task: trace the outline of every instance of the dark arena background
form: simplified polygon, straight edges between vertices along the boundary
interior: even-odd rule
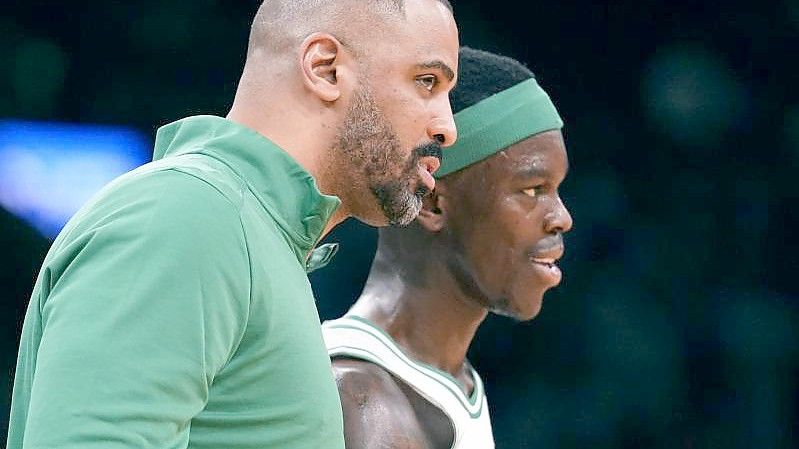
[[[469,355],[485,378],[498,448],[739,448],[778,449],[799,447],[799,166],[799,1],[691,1],[634,0],[612,1],[453,1],[463,44],[515,57],[531,67],[564,116],[571,170],[561,192],[574,218],[574,230],[566,237],[565,282],[547,295],[541,315],[531,322],[519,324],[491,316],[483,325]],[[156,127],[190,114],[225,114],[232,100],[245,53],[249,22],[258,5],[256,1],[175,0],[54,2],[9,0],[3,3],[0,22],[0,338],[0,442],[5,441],[12,378],[22,317],[38,269],[52,239],[64,221],[85,198],[113,176],[147,160]],[[323,320],[345,312],[362,286],[374,250],[375,232],[350,220],[325,239],[342,243],[340,253],[329,267],[311,276]]]

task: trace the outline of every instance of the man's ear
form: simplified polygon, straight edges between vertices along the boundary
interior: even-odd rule
[[[313,33],[304,39],[300,48],[300,61],[304,85],[321,99],[326,102],[332,102],[338,99],[342,94],[339,79],[343,69],[342,62],[346,50],[337,38],[327,33]]]
[[[427,231],[435,233],[440,232],[444,227],[446,220],[447,200],[443,190],[438,187],[423,198],[422,208],[417,218],[417,223]]]

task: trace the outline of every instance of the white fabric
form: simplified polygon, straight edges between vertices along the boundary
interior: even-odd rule
[[[363,318],[349,316],[323,323],[323,333],[330,358],[343,356],[365,360],[377,364],[403,381],[431,403],[443,411],[449,418],[455,430],[455,438],[451,449],[494,449],[494,444],[488,407],[482,381],[477,373],[470,368],[474,381],[474,391],[470,401],[452,376],[436,368],[414,360],[404,354],[395,342],[383,331]]]

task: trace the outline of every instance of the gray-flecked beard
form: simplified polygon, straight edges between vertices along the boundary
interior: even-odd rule
[[[389,224],[403,226],[410,224],[420,212],[422,205],[422,197],[428,193],[418,176],[419,159],[423,156],[432,154],[440,156],[440,149],[436,143],[415,148],[410,157],[403,157],[403,152],[398,138],[377,105],[368,86],[363,84],[355,93],[350,107],[336,139],[337,147],[354,169],[350,181],[356,188],[364,184],[373,195]]]
[[[397,226],[405,226],[411,223],[418,215],[422,207],[422,195],[410,192],[406,183],[400,182],[392,182],[386,184],[374,186],[370,186],[372,191],[390,224],[388,225]]]

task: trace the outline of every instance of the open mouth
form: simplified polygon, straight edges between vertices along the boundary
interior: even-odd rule
[[[553,258],[531,258],[532,262],[543,265],[549,268],[553,268],[553,267],[557,266],[557,260]]]
[[[552,286],[558,285],[562,278],[562,272],[559,266],[557,265],[559,258],[563,253],[562,245],[550,251],[544,258],[542,254],[537,257],[531,256],[529,260],[536,269],[535,271],[541,276],[544,282]]]
[[[423,196],[433,191],[435,187],[435,180],[430,171],[420,166],[418,173],[422,185],[418,186],[416,194],[419,195],[420,192],[422,197]]]

